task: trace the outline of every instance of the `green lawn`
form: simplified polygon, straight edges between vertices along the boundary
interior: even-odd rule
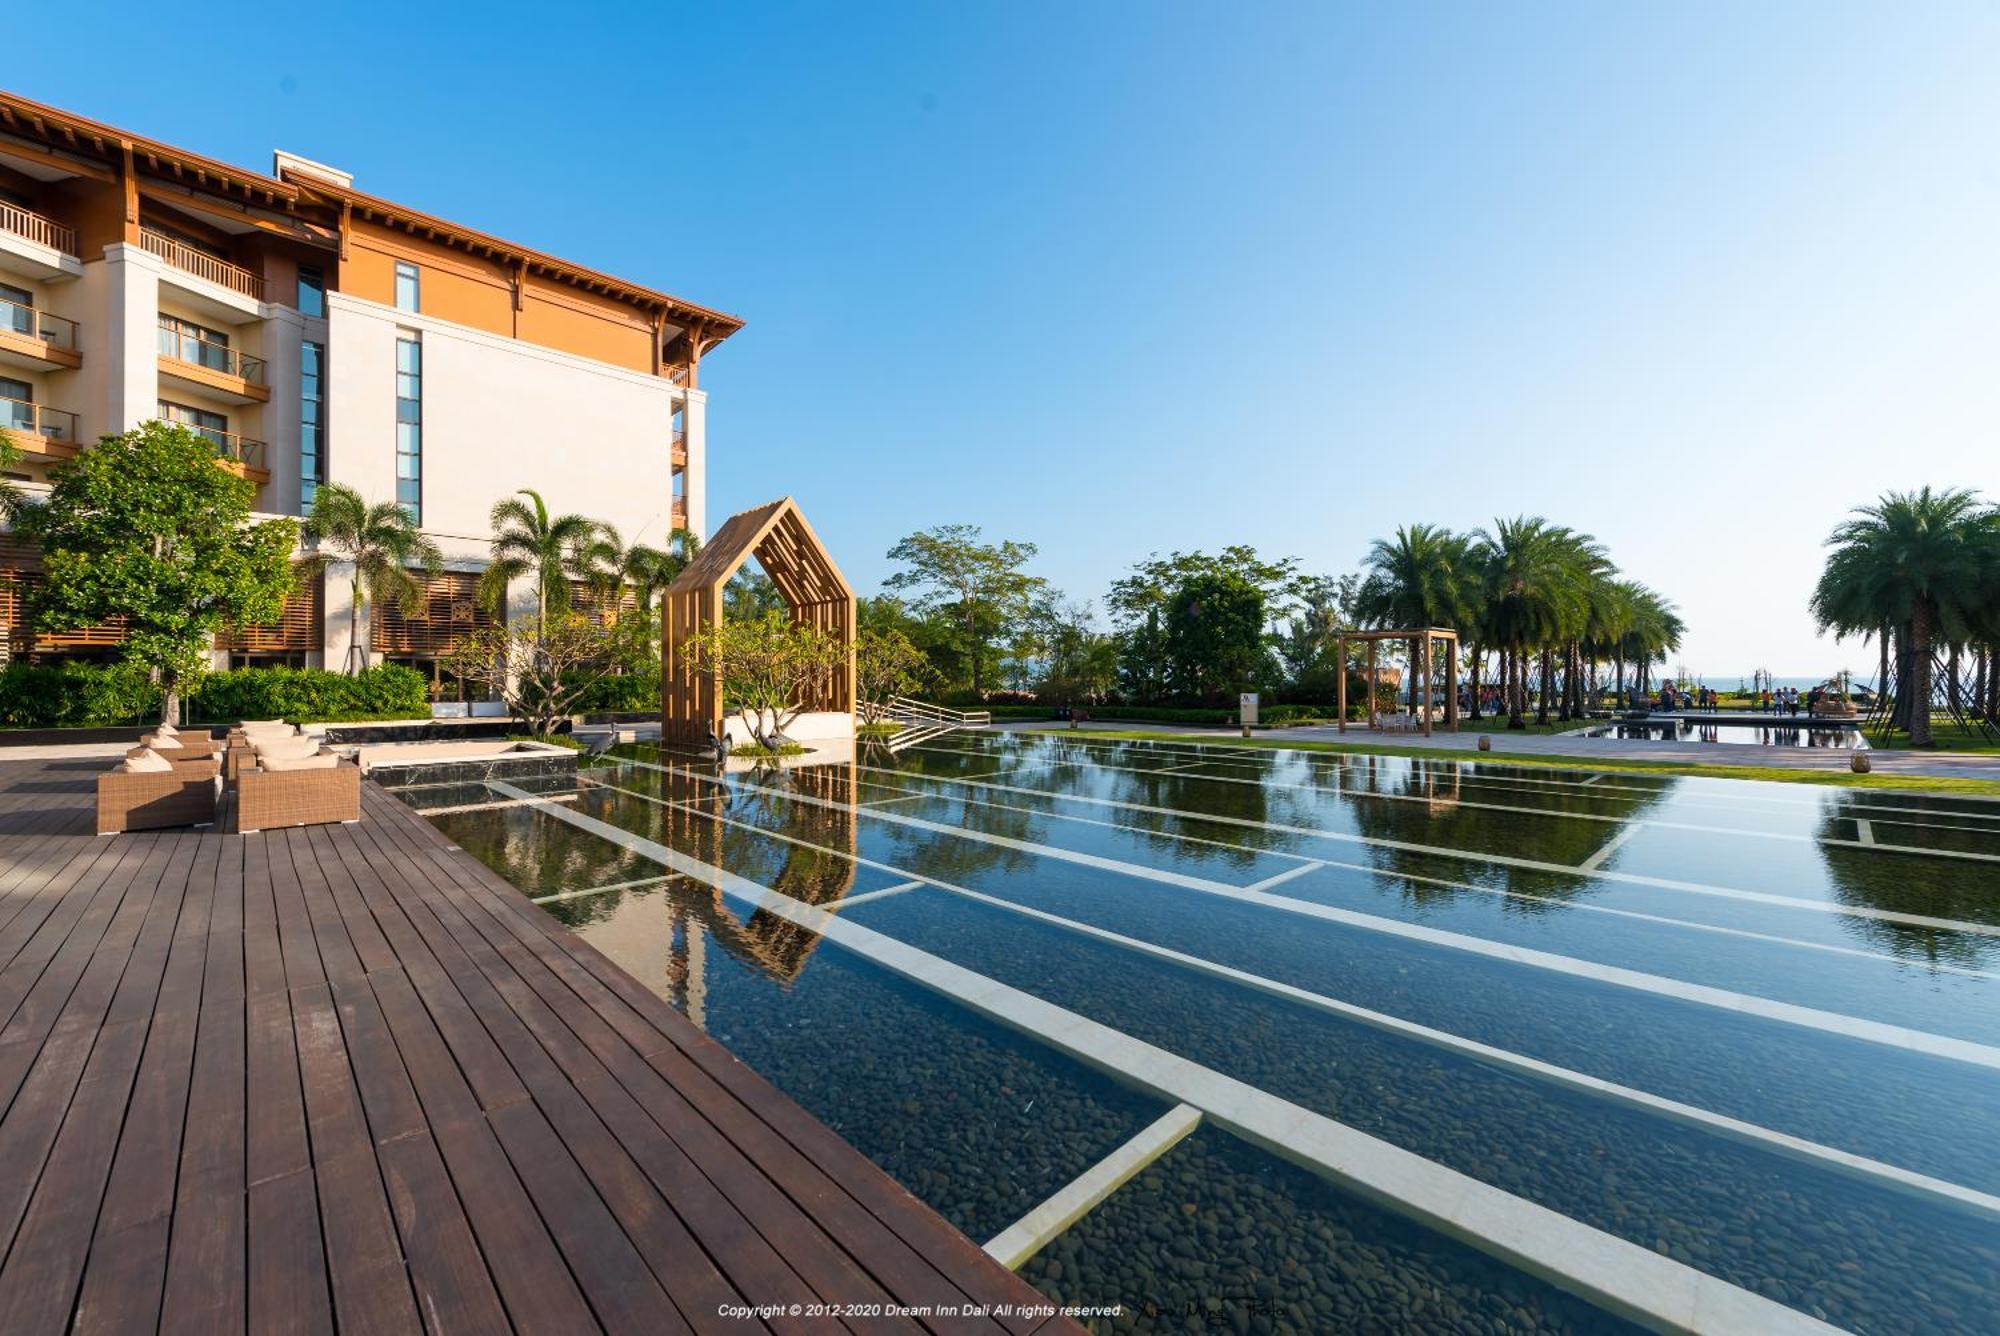
[[[1934,719],[1932,726],[1934,746],[1929,750],[1992,754],[2000,751],[2000,741],[1988,740],[1976,731],[1964,728],[1946,717]],[[1883,750],[1912,750],[1906,734],[1898,733],[1880,739],[1870,730],[1867,736],[1871,747]],[[2000,737],[2000,729],[1995,729],[1996,737]]]
[[[1881,773],[1857,774],[1847,770],[1794,769],[1698,762],[1680,763],[1628,760],[1615,758],[1536,756],[1443,751],[1431,747],[1339,742],[1296,741],[1216,735],[1092,729],[1088,732],[1093,738],[1171,742],[1197,741],[1208,745],[1267,750],[1296,750],[1406,756],[1449,761],[1482,760],[1510,765],[1576,771],[1612,771],[1904,791],[1913,793],[2000,797],[2000,780]],[[1030,731],[1066,732],[1060,728]]]

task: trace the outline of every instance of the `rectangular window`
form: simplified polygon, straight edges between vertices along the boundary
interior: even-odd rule
[[[297,307],[301,314],[311,317],[325,317],[325,283],[323,270],[315,266],[299,265],[298,273]]]
[[[33,385],[26,381],[0,376],[0,430],[14,431],[26,434],[33,433],[35,428],[35,411],[33,405]]]
[[[158,417],[163,421],[185,426],[211,441],[220,453],[229,453],[228,418],[223,414],[162,400],[158,404]]]
[[[420,312],[420,280],[418,267],[412,263],[398,261],[395,265],[394,288],[394,301],[397,309],[412,312]]]
[[[396,459],[397,499],[415,523],[422,524],[422,353],[420,340],[414,336],[398,338],[396,372]]]
[[[326,479],[325,434],[325,406],[323,384],[325,351],[322,345],[310,341],[302,343],[301,360],[301,512],[309,514],[316,497],[317,487]]]
[[[0,330],[32,335],[35,330],[34,301],[31,291],[0,282]]]
[[[162,355],[226,373],[234,373],[229,348],[229,335],[225,332],[163,313],[158,318],[158,350]]]

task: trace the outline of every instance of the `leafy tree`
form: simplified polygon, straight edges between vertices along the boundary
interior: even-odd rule
[[[1047,587],[1045,580],[1024,571],[1038,550],[1034,544],[1007,540],[996,544],[981,542],[979,526],[952,523],[908,535],[890,550],[887,557],[907,565],[884,582],[889,589],[911,591],[917,610],[944,617],[955,629],[956,647],[963,658],[973,691],[983,692],[997,661],[995,646],[1015,638]]]
[[[856,638],[856,688],[864,724],[874,724],[885,718],[892,698],[915,694],[930,676],[930,665],[922,652],[903,630],[891,627],[863,629]]]
[[[1923,488],[1915,492],[1888,492],[1872,505],[1857,508],[1826,540],[1833,551],[1811,599],[1811,608],[1821,628],[1841,634],[1878,634],[1897,640],[1899,667],[1899,712],[1913,746],[1931,746],[1932,656],[1937,642],[1961,643],[1992,615],[1994,581],[2000,577],[2000,517],[1968,490]]]
[[[1263,592],[1248,579],[1221,571],[1192,576],[1178,587],[1168,605],[1163,620],[1163,646],[1170,681],[1178,691],[1205,701],[1219,699],[1251,682],[1261,671],[1267,658],[1264,638],[1265,600]]]
[[[1094,611],[1088,603],[1052,602],[1041,612],[1036,637],[1040,670],[1036,691],[1045,699],[1065,704],[1094,704],[1104,699],[1118,683],[1119,641],[1096,628]]]
[[[713,673],[720,682],[726,708],[733,709],[759,747],[775,752],[783,748],[785,732],[812,697],[842,665],[846,650],[834,635],[773,612],[754,621],[724,621],[693,636],[681,648],[696,673]]]
[[[122,617],[126,631],[123,656],[155,673],[162,687],[161,719],[174,719],[183,687],[203,674],[212,637],[221,628],[274,621],[294,583],[291,559],[300,528],[292,518],[250,523],[255,486],[217,466],[214,444],[183,427],[155,421],[100,443],[52,469],[52,489],[46,503],[24,510],[22,524],[41,547],[47,577],[32,598],[37,629],[59,633]]]
[[[335,561],[352,564],[348,672],[366,669],[369,655],[359,636],[359,613],[367,601],[397,605],[405,615],[414,615],[422,604],[422,585],[410,572],[413,565],[433,574],[442,568],[442,555],[437,545],[423,534],[404,507],[391,501],[368,504],[356,490],[342,484],[326,483],[317,489],[311,514],[303,524],[303,535],[320,549],[301,564],[316,575]]]
[[[527,720],[532,734],[543,739],[554,733],[557,724],[616,669],[616,658],[611,652],[614,628],[580,614],[568,612],[538,617],[535,622],[482,626],[459,640],[440,665],[447,673],[487,686],[506,703],[511,714]]]
[[[785,615],[787,606],[775,583],[759,568],[745,563],[726,584],[723,591],[724,615],[726,620],[744,622],[760,621],[771,616]]]
[[[537,622],[546,622],[570,611],[570,580],[591,581],[603,565],[616,534],[607,540],[602,525],[577,513],[552,516],[542,496],[533,489],[521,489],[513,496],[496,503],[489,514],[492,529],[491,560],[479,583],[478,597],[483,606],[504,616],[507,588],[513,580],[532,577],[535,588]]]
[[[1337,662],[1339,630],[1360,623],[1356,606],[1363,577],[1352,573],[1340,577],[1314,576],[1298,582],[1299,608],[1276,639],[1276,649],[1292,685],[1304,697],[1327,701],[1334,699],[1341,665]]]
[[[1173,552],[1163,558],[1156,553],[1136,564],[1130,574],[1114,582],[1105,604],[1118,625],[1128,629],[1145,620],[1150,613],[1163,612],[1176,594],[1189,580],[1206,575],[1222,575],[1241,580],[1258,589],[1271,615],[1287,613],[1303,590],[1296,557],[1269,561],[1259,556],[1253,546],[1233,544],[1214,556],[1201,552]]]
[[[0,520],[11,520],[19,511],[25,499],[17,484],[0,475]],[[21,457],[20,449],[5,430],[0,430],[0,470],[10,470],[18,467]]]

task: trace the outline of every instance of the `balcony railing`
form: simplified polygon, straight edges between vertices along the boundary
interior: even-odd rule
[[[0,230],[14,234],[69,255],[75,255],[78,248],[77,234],[74,229],[4,201],[0,201]]]
[[[78,443],[77,415],[31,402],[0,397],[0,430],[22,437],[37,437],[73,446]]]
[[[257,300],[263,297],[263,280],[256,273],[188,246],[165,234],[142,227],[140,233],[142,247],[177,268]]]
[[[163,356],[216,372],[237,377],[252,385],[262,386],[266,385],[266,365],[264,361],[229,347],[187,332],[162,322],[157,329],[158,351]]]
[[[252,469],[262,469],[266,443],[219,429],[182,422],[177,424],[208,440],[216,449],[218,456]]]
[[[76,322],[42,310],[0,297],[0,333],[12,333],[40,340],[57,349],[73,353],[78,350]]]

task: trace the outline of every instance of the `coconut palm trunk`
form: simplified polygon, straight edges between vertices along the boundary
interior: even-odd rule
[[[1913,601],[1910,628],[1911,671],[1909,675],[1910,691],[1909,737],[1912,747],[1934,746],[1931,725],[1932,670],[1931,647],[1935,616],[1935,605],[1929,598],[1919,597]]]

